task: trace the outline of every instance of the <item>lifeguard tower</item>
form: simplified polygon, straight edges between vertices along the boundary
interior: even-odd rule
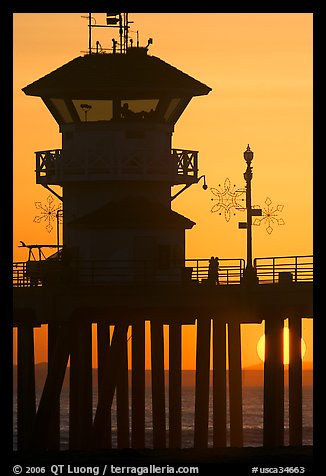
[[[185,230],[192,228],[195,223],[171,209],[171,186],[176,185],[190,186],[198,181],[198,151],[172,149],[172,135],[177,121],[193,97],[209,94],[210,88],[160,59],[148,53],[148,47],[129,47],[124,36],[123,47],[110,53],[90,52],[73,60],[24,88],[25,94],[41,98],[58,124],[62,135],[62,149],[36,152],[36,182],[49,188],[56,184],[62,186],[64,253],[71,261],[79,263],[77,274],[79,280],[122,281],[179,281],[184,278],[185,242]],[[111,14],[108,20],[118,19],[120,14]],[[129,33],[126,25],[123,35]]]

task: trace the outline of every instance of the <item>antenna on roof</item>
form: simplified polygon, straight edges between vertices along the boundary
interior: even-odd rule
[[[105,24],[97,24],[95,19],[92,15],[92,13],[88,13],[87,16],[83,15],[82,17],[88,19],[88,54],[110,51],[114,53],[118,52],[121,53],[126,53],[129,48],[133,48],[133,40],[129,39],[130,27],[129,25],[133,23],[133,21],[129,21],[128,13],[108,12],[110,13],[105,13],[106,17],[106,21]],[[92,28],[118,28],[119,40],[112,39],[112,48],[99,48],[100,43],[96,41],[96,48],[92,47]],[[139,46],[139,32],[132,31],[131,33],[136,33],[136,41],[137,49]],[[150,38],[146,48],[153,42]]]
[[[88,50],[89,54],[91,54],[92,46],[91,34],[92,32],[92,17],[90,12],[88,15],[88,21],[89,19],[88,26],[89,33]],[[96,24],[96,21],[95,22]]]
[[[128,46],[128,37],[129,25],[134,22],[128,20],[128,13],[121,13],[111,12],[106,14],[106,24],[97,24],[95,19],[92,15],[92,13],[88,13],[87,17],[82,15],[83,18],[88,18],[88,54],[93,54],[92,41],[92,28],[119,28],[119,40],[120,53],[126,53]],[[116,50],[116,43],[114,43],[114,53]],[[98,53],[98,46],[95,51]],[[101,50],[102,51],[106,50],[103,47]]]

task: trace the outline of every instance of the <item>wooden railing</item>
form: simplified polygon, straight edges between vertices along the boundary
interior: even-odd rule
[[[88,176],[92,174],[109,175],[113,177],[123,174],[123,175],[130,174],[136,177],[139,175],[150,174],[167,176],[172,179],[178,179],[179,182],[184,183],[181,179],[193,180],[197,180],[198,176],[198,151],[178,149],[172,149],[170,155],[166,157],[156,157],[146,151],[139,152],[139,156],[135,157],[124,156],[119,157],[108,155],[104,157],[65,154],[63,150],[59,149],[54,149],[50,150],[40,151],[35,152],[36,160],[36,179],[37,183],[54,183],[68,174],[70,178],[73,176]]]
[[[308,281],[309,282],[313,281],[313,255],[305,255],[303,256],[283,256],[260,258],[256,258],[254,261],[254,267],[256,268],[260,283],[275,283],[279,282],[281,276],[285,274],[295,283]]]
[[[233,259],[234,258],[228,259],[222,258],[224,259],[219,259],[218,278],[218,283],[224,285],[239,284],[243,275],[243,271],[245,266],[245,261],[239,258]],[[209,261],[208,257],[204,259],[186,259],[185,261],[186,269],[192,268],[191,279],[200,283],[205,283],[208,279]]]
[[[63,279],[67,281],[88,284],[123,283],[131,283],[154,282],[167,283],[196,282],[204,284],[208,279],[209,259],[196,259],[194,260],[186,260],[184,267],[172,265],[165,268],[159,267],[156,263],[144,260],[83,260],[72,262],[67,267],[64,261],[47,260],[20,262],[13,263],[13,287],[21,287],[40,286],[54,280],[58,281]],[[220,259],[219,264],[219,270],[218,283],[224,285],[239,284],[243,273],[245,261],[241,259]]]
[[[166,283],[196,282],[204,285],[208,280],[209,258],[204,259],[186,259],[184,267],[172,265],[165,268],[159,267],[157,263],[144,260],[82,260],[69,263],[68,267],[64,261],[47,260],[20,262],[13,263],[13,287],[21,287],[39,286],[51,281],[64,279],[69,282],[74,282],[86,284],[131,283],[153,282]],[[301,256],[255,258],[254,263],[260,284],[277,284],[282,277],[289,278],[295,283],[313,281],[313,255]],[[245,267],[245,259],[238,258],[224,259],[219,259],[218,284],[223,285],[240,284]]]

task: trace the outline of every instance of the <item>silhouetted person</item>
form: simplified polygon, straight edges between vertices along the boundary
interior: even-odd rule
[[[135,112],[130,109],[128,103],[124,103],[121,109],[121,115],[122,119],[129,120],[152,120],[154,116],[155,112],[152,108],[149,112],[145,111]]]
[[[133,111],[129,109],[129,105],[128,103],[124,103],[121,109],[121,117],[124,119],[133,119],[135,118],[135,114]]]
[[[219,266],[218,259],[216,256],[215,258],[212,256],[209,261],[208,275],[208,279],[209,283],[216,285],[219,284],[218,281],[218,270]]]

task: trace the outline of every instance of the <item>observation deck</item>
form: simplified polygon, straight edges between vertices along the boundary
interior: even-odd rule
[[[96,180],[106,181],[117,180],[163,180],[175,184],[191,184],[198,181],[198,151],[179,149],[172,149],[168,156],[157,157],[148,150],[140,150],[137,156],[127,154],[121,160],[121,155],[108,151],[105,155],[87,154],[74,153],[65,154],[61,148],[35,152],[36,158],[36,183],[46,185],[56,185],[66,182]]]

